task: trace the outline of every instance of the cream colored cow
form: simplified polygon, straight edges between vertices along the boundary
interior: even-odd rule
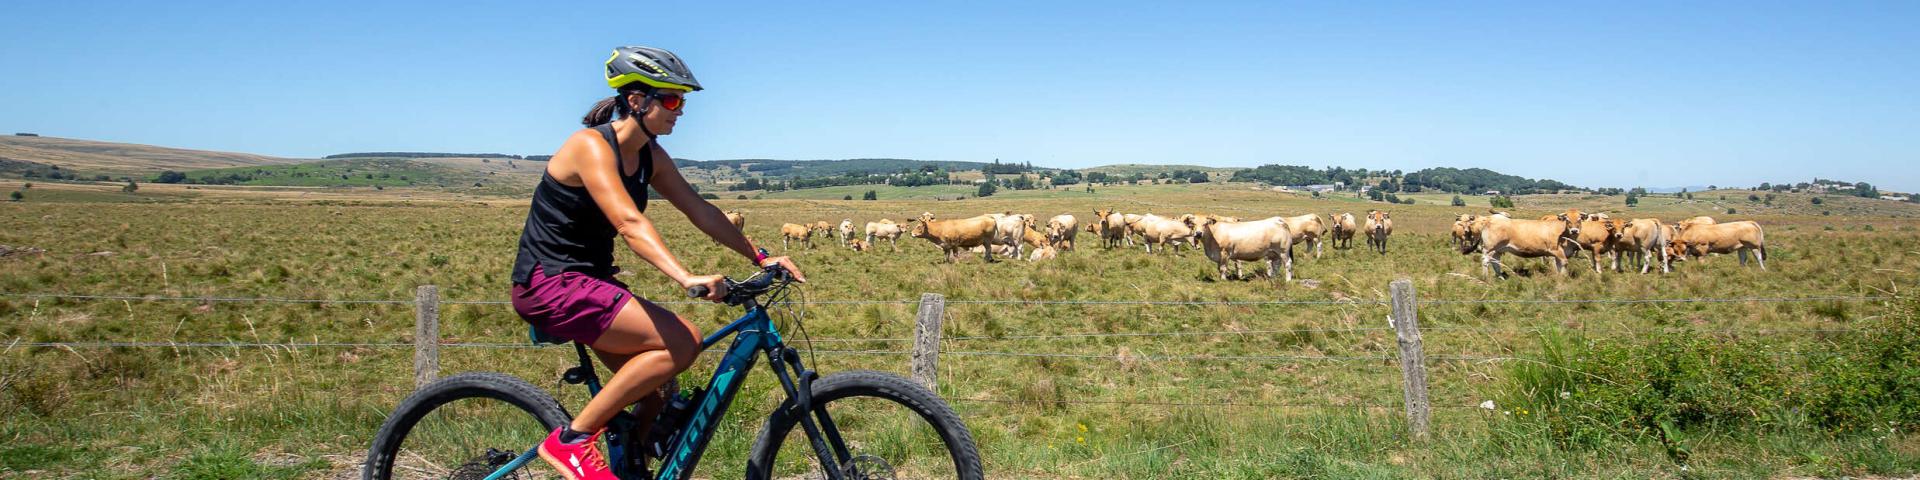
[[[882,239],[888,241],[893,251],[898,252],[897,239],[905,234],[906,229],[892,220],[883,218],[875,222],[868,222],[865,226],[866,241],[871,245]]]
[[[1273,279],[1282,269],[1285,281],[1291,282],[1292,277],[1293,255],[1290,229],[1281,217],[1272,217],[1267,219],[1245,222],[1221,222],[1208,218],[1199,218],[1194,221],[1199,242],[1208,258],[1216,262],[1219,276],[1223,279],[1241,277],[1240,261],[1256,261],[1265,260],[1267,264],[1266,276]],[[1234,274],[1230,278],[1227,273],[1228,262],[1233,264]]]

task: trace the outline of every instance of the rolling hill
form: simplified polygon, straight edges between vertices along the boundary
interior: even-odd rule
[[[54,170],[50,167],[86,175],[107,174],[116,176],[152,174],[167,170],[188,170],[294,164],[303,160],[241,153],[185,149],[135,144],[52,137],[11,135],[0,137],[0,160],[13,167],[5,170],[15,172],[37,169]]]

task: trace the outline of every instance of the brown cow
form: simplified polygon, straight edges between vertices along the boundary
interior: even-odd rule
[[[997,224],[995,219],[987,216],[950,220],[931,219],[931,214],[923,215],[924,220],[914,220],[910,235],[916,238],[925,238],[945,252],[948,262],[956,261],[960,253],[972,247],[989,245],[995,235]],[[994,262],[990,247],[983,257],[986,262]]]
[[[1696,258],[1709,253],[1738,253],[1742,267],[1747,264],[1748,252],[1751,252],[1762,270],[1766,270],[1766,249],[1763,228],[1756,222],[1750,220],[1715,224],[1682,224],[1675,242],[1681,245],[1682,251],[1688,256]]]
[[[1564,245],[1570,238],[1578,236],[1580,228],[1577,221],[1556,216],[1556,220],[1513,220],[1501,214],[1480,218],[1474,224],[1471,233],[1478,239],[1476,243],[1482,255],[1483,268],[1493,276],[1506,276],[1501,269],[1500,256],[1509,253],[1525,258],[1553,257],[1556,271],[1565,273],[1568,251]],[[1464,245],[1461,253],[1472,253]]]
[[[1367,218],[1365,230],[1370,248],[1375,249],[1381,254],[1385,254],[1387,249],[1387,241],[1392,232],[1392,222],[1387,212],[1376,210],[1371,210]]]
[[[1219,276],[1223,279],[1241,277],[1240,261],[1267,261],[1266,277],[1272,278],[1283,269],[1285,281],[1291,282],[1292,277],[1293,255],[1290,229],[1281,217],[1246,222],[1221,222],[1208,218],[1198,218],[1194,220],[1200,245],[1208,258],[1216,262]],[[1235,269],[1233,277],[1227,276],[1227,265],[1230,261]]]
[[[1477,217],[1472,214],[1460,214],[1452,224],[1452,228],[1450,241],[1453,246],[1457,248],[1464,244],[1468,227]]]
[[[1619,231],[1614,248],[1615,252],[1640,253],[1634,257],[1641,264],[1641,273],[1648,273],[1653,261],[1658,260],[1661,266],[1662,273],[1670,273],[1670,262],[1668,252],[1668,238],[1665,225],[1657,219],[1649,218],[1627,220]],[[1619,262],[1616,258],[1615,269],[1619,270]]]
[[[871,244],[863,239],[853,238],[846,243],[847,247],[854,251],[858,252],[865,251],[871,248]]]
[[[1122,238],[1127,238],[1127,216],[1114,213],[1114,209],[1093,209],[1092,214],[1094,221],[1090,227],[1096,227],[1096,234],[1100,234],[1100,240],[1105,240],[1106,248],[1117,248]],[[1131,246],[1132,242],[1126,242]]]
[[[1312,254],[1316,259],[1320,257],[1322,239],[1327,233],[1326,223],[1322,221],[1318,215],[1309,213],[1304,215],[1282,218],[1289,228],[1291,240],[1296,245],[1307,242],[1312,242]]]
[[[1354,216],[1350,213],[1330,214],[1332,221],[1332,237],[1335,249],[1351,249],[1351,240],[1358,230],[1358,226]]]
[[[814,230],[807,225],[789,223],[785,223],[780,228],[780,233],[783,238],[783,251],[790,250],[790,243],[793,239],[802,241],[804,246],[808,248],[813,248],[811,241]]]
[[[1567,246],[1570,248],[1569,257],[1573,256],[1573,251],[1585,251],[1590,252],[1592,267],[1596,273],[1601,273],[1599,259],[1601,255],[1609,255],[1613,260],[1613,266],[1616,272],[1619,268],[1618,256],[1614,248],[1619,234],[1618,229],[1623,226],[1607,219],[1601,214],[1590,214],[1579,222],[1578,235],[1572,237],[1572,242]]]

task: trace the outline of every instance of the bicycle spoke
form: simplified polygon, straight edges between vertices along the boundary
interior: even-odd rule
[[[917,414],[903,405],[883,398],[865,397],[851,397],[834,400],[825,406],[853,460],[840,467],[848,478],[867,479],[956,479],[952,457],[934,427]],[[804,431],[796,427],[787,436],[778,455],[774,478],[827,478]]]
[[[441,405],[421,419],[409,433],[395,458],[394,479],[484,479],[514,458],[535,445],[549,433],[534,417],[508,403],[488,398],[468,398]],[[562,478],[543,461],[535,459],[501,478],[520,480]]]

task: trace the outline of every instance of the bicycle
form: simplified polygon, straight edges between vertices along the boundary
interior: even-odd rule
[[[791,277],[778,265],[763,269],[745,281],[727,280],[726,305],[744,307],[746,314],[702,340],[703,350],[737,334],[705,387],[673,395],[647,432],[637,432],[638,417],[631,410],[618,413],[603,434],[609,468],[621,479],[689,479],[744,382],[739,379],[755,365],[757,354],[764,354],[787,397],[766,419],[748,455],[745,478],[756,480],[782,478],[877,479],[908,478],[982,479],[982,465],[970,432],[946,402],[920,384],[894,374],[874,371],[851,371],[822,376],[804,367],[799,351],[788,346],[767,312],[769,306],[783,303]],[[544,478],[555,473],[536,458],[537,446],[551,430],[570,423],[570,416],[551,394],[517,377],[501,373],[477,372],[454,375],[428,384],[408,396],[383,423],[371,445],[363,472],[364,479],[423,478],[495,479]],[[585,345],[573,343],[580,363],[561,374],[565,383],[583,384],[595,395],[601,386]],[[566,344],[535,329],[529,334],[536,344]],[[807,441],[800,447],[785,445],[797,424]],[[881,432],[874,438],[853,436],[869,426]],[[657,476],[648,467],[648,457],[659,459]],[[690,296],[705,297],[705,287],[693,287]],[[886,411],[890,405],[906,411]]]

